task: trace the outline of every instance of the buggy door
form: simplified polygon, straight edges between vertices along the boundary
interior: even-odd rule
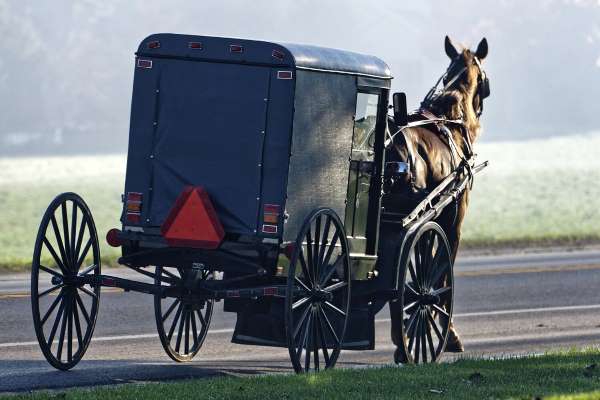
[[[348,183],[345,219],[345,227],[352,244],[353,252],[358,253],[374,254],[374,245],[369,246],[369,234],[374,230],[370,223],[375,216],[371,214],[378,209],[378,204],[370,203],[378,201],[378,197],[373,195],[373,177],[377,174],[376,144],[380,146],[381,126],[378,122],[380,115],[381,92],[377,90],[360,90],[357,94],[353,134],[352,151]]]
[[[247,65],[174,60],[157,60],[159,65],[159,95],[156,106],[157,124],[153,146],[152,199],[150,214],[152,225],[162,224],[185,185],[202,186],[207,190],[226,232],[254,235],[258,218],[262,157],[270,74],[270,68]]]

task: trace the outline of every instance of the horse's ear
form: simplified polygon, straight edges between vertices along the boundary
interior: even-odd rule
[[[446,36],[445,39],[445,51],[449,58],[453,59],[457,57],[459,53],[457,49],[452,42],[448,36]]]
[[[476,57],[481,60],[482,60],[487,56],[488,52],[488,43],[486,38],[484,37],[479,44],[475,53]]]

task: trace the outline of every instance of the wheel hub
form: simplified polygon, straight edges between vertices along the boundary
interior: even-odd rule
[[[61,277],[57,276],[52,276],[51,281],[52,285],[59,285],[63,283],[63,279]]]
[[[333,294],[330,292],[320,289],[316,288],[312,290],[311,295],[311,301],[313,302],[317,302],[332,301],[333,299]]]
[[[420,296],[420,303],[423,305],[431,305],[436,304],[436,305],[440,303],[440,297],[429,293],[426,293]]]

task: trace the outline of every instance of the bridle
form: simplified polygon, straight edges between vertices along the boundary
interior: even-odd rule
[[[461,59],[462,57],[459,53],[451,62],[449,66],[442,76],[437,80],[435,84],[428,92],[421,104],[421,109],[429,109],[434,99],[435,99],[447,91],[466,71],[468,67],[465,65],[450,78],[450,73]],[[483,100],[488,97],[490,94],[489,80],[485,71],[482,66],[481,62],[477,56],[473,56],[473,64],[477,66],[479,72],[476,92],[479,99],[479,103],[476,107],[473,103],[473,107],[477,109],[476,113],[478,119],[483,111]],[[440,83],[444,84],[439,90]]]

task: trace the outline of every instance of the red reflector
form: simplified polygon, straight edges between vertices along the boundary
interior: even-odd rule
[[[114,228],[108,231],[106,235],[106,240],[109,245],[113,247],[120,247],[122,244],[122,242],[119,236],[119,234],[122,232],[118,229]]]
[[[276,287],[265,287],[263,290],[263,295],[266,296],[274,296],[278,294],[278,291]]]
[[[190,49],[203,49],[203,44],[200,42],[189,42],[188,46],[189,46]]]
[[[143,194],[139,192],[128,192],[127,195],[127,201],[130,202],[141,202],[142,200]]]
[[[276,204],[265,204],[264,207],[264,213],[269,213],[278,214],[280,210],[280,206]]]
[[[230,45],[230,52],[233,53],[243,53],[244,50],[243,46],[239,45]]]
[[[144,68],[151,69],[152,67],[152,60],[140,59],[138,59],[137,66],[140,68]]]
[[[140,223],[141,219],[141,217],[140,213],[127,213],[126,216],[126,221],[130,223]]]
[[[292,79],[293,77],[292,71],[278,71],[277,74],[277,79]]]
[[[206,191],[201,187],[186,187],[177,199],[167,218],[161,227],[161,232],[169,245],[207,249],[216,249],[222,241],[225,233],[221,223]]]
[[[273,234],[277,233],[277,226],[275,225],[271,225],[263,224],[262,228],[262,232],[267,233]]]
[[[272,57],[277,59],[279,60],[283,60],[284,58],[284,53],[278,50],[273,50],[272,53]]]
[[[158,41],[151,41],[153,42],[149,42],[147,46],[148,46],[149,49],[155,49],[160,48],[160,42]]]

